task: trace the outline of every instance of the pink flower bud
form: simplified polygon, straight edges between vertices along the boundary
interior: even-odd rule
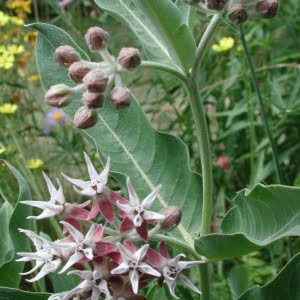
[[[90,92],[97,93],[103,93],[107,87],[108,83],[108,77],[99,69],[95,69],[91,71],[83,78],[83,82],[86,84],[87,88]]]
[[[258,2],[256,6],[256,10],[260,15],[262,18],[269,19],[275,17],[278,11],[279,5],[277,1],[278,0],[262,0]]]
[[[64,67],[68,67],[73,63],[77,61],[80,61],[80,57],[79,55],[73,47],[66,45],[62,45],[64,46],[60,46],[55,50],[54,55],[55,59],[60,65]]]
[[[230,20],[231,21],[236,24],[240,24],[244,22],[248,19],[248,14],[243,4],[234,4],[230,6],[228,16]]]
[[[118,58],[118,62],[122,67],[126,69],[131,70],[137,67],[141,62],[141,55],[138,49],[134,48],[122,48],[119,54]]]
[[[90,109],[86,106],[83,106],[79,108],[79,109],[75,114],[74,118],[74,122],[76,127],[82,129],[86,129],[92,127],[97,123],[98,115],[96,111],[97,110]]]
[[[85,36],[86,42],[89,47],[91,51],[98,51],[106,48],[109,42],[109,36],[108,32],[104,31],[104,30],[98,27],[91,27],[87,32]]]
[[[216,160],[215,164],[220,168],[224,170],[225,172],[229,170],[230,168],[230,158],[226,155],[222,155],[220,156],[216,159]]]
[[[46,92],[45,96],[45,100],[48,105],[54,107],[64,107],[68,105],[71,101],[72,99],[72,95],[74,94],[73,89],[64,84],[58,84],[53,86]]]
[[[87,73],[91,71],[91,68],[89,67],[84,63],[80,61],[76,62],[75,62],[69,67],[68,72],[70,77],[74,82],[78,83],[82,83],[83,79],[87,74]]]
[[[166,217],[160,222],[161,228],[167,230],[171,230],[177,226],[180,222],[181,220],[182,214],[181,210],[177,207],[173,206],[169,206],[158,212]]]
[[[104,99],[104,95],[100,93],[94,93],[87,91],[83,94],[83,103],[89,108],[98,108],[103,106]]]
[[[109,96],[112,104],[119,110],[120,109],[126,108],[130,105],[131,101],[131,95],[130,91],[126,88],[119,86],[120,87],[115,87],[111,92]]]
[[[227,0],[206,0],[206,5],[209,9],[214,10],[219,10],[223,9],[225,5],[227,2]]]

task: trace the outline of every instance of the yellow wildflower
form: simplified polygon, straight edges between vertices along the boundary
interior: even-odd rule
[[[10,22],[14,24],[15,25],[19,26],[23,26],[24,24],[24,20],[20,18],[14,16],[10,18]]]
[[[24,40],[26,43],[31,42],[33,46],[36,42],[37,36],[37,32],[29,32],[24,35]]]
[[[31,75],[28,79],[30,81],[39,81],[40,80],[40,76],[37,74],[33,74],[35,75]]]
[[[36,169],[41,168],[44,164],[44,162],[40,159],[30,159],[29,161],[28,159],[27,165],[29,169]]]
[[[2,11],[0,11],[0,27],[4,27],[9,21],[10,17]]]
[[[0,69],[3,68],[7,70],[13,67],[15,60],[15,59],[14,55],[9,53],[10,52],[2,52],[4,53],[0,54]]]
[[[17,11],[20,12],[25,11],[23,12],[30,13],[31,13],[31,1],[29,0],[10,0],[7,5],[7,7]]]
[[[214,44],[212,47],[213,50],[217,52],[224,52],[229,50],[233,48],[235,42],[233,38],[231,37],[225,37],[220,40],[219,44]]]
[[[0,105],[0,113],[3,114],[12,114],[16,113],[16,112],[18,108],[18,106],[16,104],[6,103],[2,105]]]
[[[23,45],[14,45],[16,44],[8,46],[7,51],[11,53],[9,54],[16,55],[24,52],[24,50],[25,50]]]

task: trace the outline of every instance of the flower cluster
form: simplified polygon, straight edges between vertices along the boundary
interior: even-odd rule
[[[83,92],[81,106],[74,116],[74,122],[77,128],[86,129],[95,125],[98,117],[96,110],[103,106],[105,93],[114,83],[114,88],[110,91],[109,96],[112,104],[118,109],[126,108],[130,105],[131,99],[131,94],[129,90],[122,85],[121,73],[125,70],[132,70],[140,64],[141,60],[141,56],[138,49],[132,48],[122,48],[117,58],[111,55],[107,48],[109,41],[109,33],[98,27],[91,27],[85,35],[86,42],[92,52],[99,53],[103,60],[102,62],[98,63],[82,60],[78,52],[72,47],[68,45],[63,45],[57,48],[54,53],[55,59],[62,67],[68,68],[69,77],[77,84],[75,87],[70,87],[64,84],[58,84],[51,87],[47,92],[45,96],[46,103],[53,107],[63,107],[68,105],[72,100],[74,95]]]
[[[172,296],[178,299],[175,293],[176,282],[180,282],[200,294],[199,289],[181,272],[205,261],[181,261],[182,253],[171,259],[163,241],[160,245],[158,252],[151,248],[147,242],[150,237],[164,230],[170,230],[180,222],[181,212],[177,207],[167,207],[159,213],[149,210],[159,193],[160,187],[156,188],[141,202],[128,177],[127,185],[129,200],[121,197],[119,193],[110,189],[107,185],[110,165],[109,158],[101,174],[96,171],[88,155],[84,153],[89,175],[89,180],[75,179],[63,174],[64,178],[71,183],[78,194],[91,197],[92,201],[91,209],[87,209],[91,201],[79,204],[69,203],[64,196],[63,187],[59,179],[57,179],[57,189],[45,173],[43,174],[50,194],[50,201],[38,201],[28,200],[21,203],[42,209],[40,215],[28,217],[37,220],[56,216],[60,218],[65,236],[63,239],[52,241],[29,230],[20,229],[20,231],[29,237],[35,245],[36,251],[32,253],[18,253],[21,262],[35,262],[33,269],[22,274],[27,275],[39,271],[29,282],[35,282],[50,273],[55,272],[73,274],[81,279],[79,285],[68,291],[52,295],[49,300],[86,299],[146,299],[137,293],[151,280],[157,279],[160,286],[165,282],[168,286]],[[102,217],[103,223],[97,222]]]
[[[236,24],[240,24],[248,20],[248,19],[257,18],[269,19],[275,17],[278,11],[279,5],[277,0],[252,0],[247,1],[239,0],[205,0],[206,7],[213,13],[213,11],[218,11],[226,9],[228,19],[232,22]],[[198,4],[202,0],[184,0],[187,4],[194,5]]]

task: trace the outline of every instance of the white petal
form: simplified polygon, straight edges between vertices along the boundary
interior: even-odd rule
[[[109,298],[107,299],[111,299],[111,297],[110,293],[108,289],[107,281],[103,279],[102,279],[99,284],[98,287],[102,294],[103,293]]]
[[[121,256],[123,260],[123,261],[128,262],[132,257],[132,256],[131,252],[120,243],[119,244],[118,242],[117,247],[120,252]]]
[[[138,267],[139,271],[143,273],[152,275],[158,277],[162,276],[161,275],[161,273],[160,273],[149,265],[145,263],[140,263]]]
[[[86,235],[83,241],[83,243],[87,245],[91,245],[93,240],[93,236],[96,228],[96,224],[92,224],[92,225]]]
[[[123,263],[122,263],[117,267],[115,269],[111,270],[111,274],[122,274],[129,271],[129,269],[130,269],[128,264],[125,262]]]
[[[93,189],[90,185],[85,188],[86,189],[80,190],[74,186],[73,187],[74,189],[78,194],[91,197],[96,195],[97,194],[94,188]]]
[[[88,156],[86,152],[84,152],[84,155],[86,163],[88,168],[88,172],[91,180],[95,179],[98,175],[98,174],[93,165],[89,156]]]
[[[188,269],[200,264],[204,264],[206,262],[201,260],[202,261],[179,261],[178,264],[178,268],[180,271],[184,269]]]
[[[146,220],[161,220],[165,218],[165,216],[161,214],[151,211],[147,211],[147,210],[143,212],[143,218]]]
[[[127,177],[127,187],[129,195],[129,200],[131,205],[135,207],[139,205],[140,203],[139,199],[131,183],[131,181],[129,177]]]
[[[68,275],[73,275],[73,274],[78,276],[82,279],[87,280],[92,280],[93,278],[93,272],[89,270],[79,271],[81,270],[75,270],[68,272],[67,276]]]
[[[142,261],[145,256],[146,255],[149,248],[149,246],[150,245],[146,244],[137,251],[135,252],[133,256],[136,260],[138,264]]]
[[[134,216],[132,221],[133,221],[135,227],[140,227],[142,224],[144,220],[140,213],[138,213],[138,214]]]
[[[48,274],[56,271],[60,265],[61,264],[61,260],[59,259],[60,260],[56,260],[50,263],[45,264],[41,269],[40,271],[33,279],[27,280],[26,281],[30,282],[34,282],[39,280]]]
[[[103,170],[97,177],[96,179],[97,181],[102,183],[104,187],[107,184],[109,175],[110,165],[110,161],[111,163],[110,157],[108,157],[105,168]]]
[[[84,255],[83,254],[79,252],[75,252],[69,259],[65,266],[62,269],[59,273],[60,274],[64,273],[65,271],[76,263],[77,263],[82,259]]]
[[[84,239],[84,235],[78,230],[75,227],[68,223],[64,221],[59,222],[62,224],[66,227],[73,238],[77,243],[81,243]]]
[[[30,274],[34,272],[41,267],[44,263],[43,261],[37,261],[35,266],[34,267],[34,268],[27,272],[21,273],[18,274],[22,275],[26,275]]]
[[[117,205],[120,209],[126,213],[126,214],[131,215],[133,214],[135,210],[132,206],[127,204],[123,204],[118,201],[117,200]]]
[[[187,277],[181,274],[179,274],[178,277],[179,281],[184,285],[190,288],[191,289],[195,292],[199,294],[201,294],[201,292]]]
[[[59,188],[55,196],[55,201],[56,199],[58,203],[62,205],[66,204],[65,203],[65,198],[63,190],[63,187],[59,179],[57,177],[56,181],[57,179],[57,183],[59,187]]]
[[[46,182],[48,189],[49,192],[51,196],[55,194],[54,193],[56,192],[56,190],[54,186],[49,178],[46,174],[46,173],[43,172],[43,176]]]
[[[132,270],[131,272],[130,270],[129,276],[132,287],[134,293],[136,294],[138,293],[139,281],[139,275],[137,270]]]
[[[80,179],[74,179],[68,176],[63,173],[61,173],[63,177],[71,183],[77,186],[82,189],[84,189],[88,187],[90,185],[88,181],[78,180]]]
[[[44,210],[45,209],[51,209],[56,207],[56,205],[49,201],[38,201],[27,200],[23,201],[20,201],[20,203],[28,205],[39,208]]]
[[[165,281],[167,284],[170,292],[172,296],[176,299],[180,299],[180,298],[176,296],[175,291],[176,282],[175,281],[171,281],[167,279],[165,279]]]
[[[174,267],[178,268],[178,263],[181,257],[185,257],[185,255],[183,254],[178,254],[177,256],[169,260],[169,261],[168,265]]]
[[[83,251],[86,257],[91,260],[94,258],[93,251],[94,250],[90,247],[87,248],[83,250]]]
[[[149,209],[152,205],[154,201],[157,197],[160,192],[161,188],[161,185],[160,185],[143,200],[141,205],[145,210]]]
[[[40,215],[34,216],[30,216],[26,218],[28,219],[32,219],[39,220],[55,216],[59,214],[61,212],[52,211],[54,210],[45,209]],[[63,208],[62,209],[63,211]]]
[[[99,300],[99,298],[101,294],[99,289],[93,286],[92,290],[92,294],[90,300]]]

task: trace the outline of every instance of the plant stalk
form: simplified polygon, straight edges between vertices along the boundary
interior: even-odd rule
[[[265,109],[261,92],[259,86],[254,66],[250,53],[247,42],[245,36],[244,30],[242,25],[240,25],[240,33],[241,39],[245,53],[245,54],[250,70],[253,83],[258,100],[259,105],[262,116],[263,121],[265,130],[271,147],[273,160],[277,179],[278,183],[283,183],[283,179],[280,167],[277,148],[276,144],[271,133],[270,127],[269,125],[267,113]]]

